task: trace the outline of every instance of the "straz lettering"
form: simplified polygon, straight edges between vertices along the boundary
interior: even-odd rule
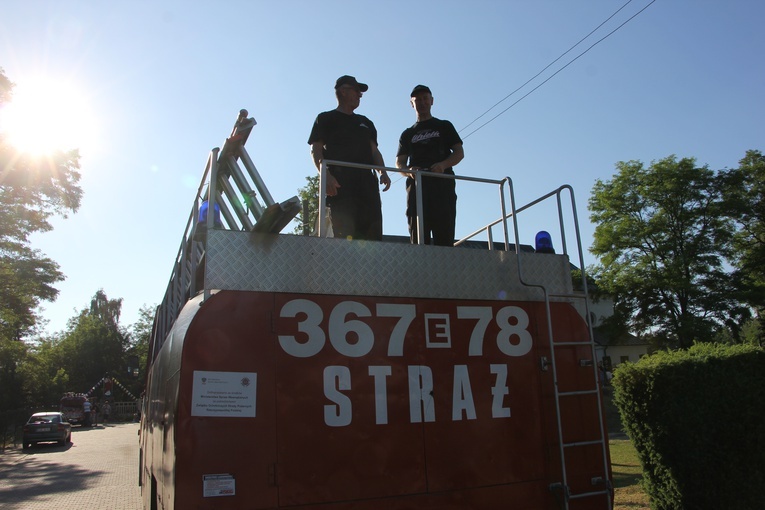
[[[324,371],[324,395],[330,403],[324,405],[324,420],[326,425],[333,427],[342,427],[351,425],[353,416],[353,404],[351,398],[345,393],[352,392],[351,372],[347,366],[327,366]],[[414,365],[407,367],[408,376],[409,418],[410,423],[436,422],[436,405],[434,397],[434,376],[429,366]],[[451,421],[476,420],[477,416],[468,367],[464,365],[455,365],[452,380]],[[388,423],[387,381],[392,372],[391,366],[370,366],[368,372],[374,383],[374,402],[366,402],[362,405],[374,405],[376,425],[384,425]],[[492,401],[491,418],[511,418],[511,409],[505,401],[510,392],[507,386],[508,365],[498,364],[491,364],[488,369],[494,376],[494,382],[491,388]]]
[[[407,398],[409,423],[424,423],[448,419],[458,421],[485,418],[499,419],[511,417],[508,365],[500,361],[502,357],[514,358],[527,355],[533,347],[529,315],[523,308],[516,306],[446,306],[442,304],[436,310],[420,310],[412,303],[375,303],[371,305],[349,300],[323,306],[310,299],[294,299],[283,304],[280,312],[281,330],[293,334],[278,334],[278,342],[285,354],[297,358],[311,358],[317,356],[346,357],[356,368],[366,355],[377,361],[365,368],[367,380],[359,382],[359,370],[354,370],[356,381],[351,380],[351,369],[336,362],[323,369],[324,423],[332,428],[349,426],[354,418],[354,406],[369,406],[362,414],[374,412],[375,425],[384,425],[389,423],[389,397],[397,401]],[[424,363],[402,365],[400,361],[405,352]],[[367,387],[363,396],[353,399],[354,385]],[[378,363],[387,356],[392,365]],[[484,403],[477,409],[476,396]],[[389,395],[391,388],[396,388],[397,395]],[[374,400],[368,397],[374,387]]]

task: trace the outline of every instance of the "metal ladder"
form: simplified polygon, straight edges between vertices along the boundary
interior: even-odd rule
[[[159,350],[179,313],[188,300],[201,291],[205,292],[205,299],[209,298],[209,290],[204,287],[204,267],[207,250],[207,231],[217,227],[215,221],[218,209],[220,216],[220,226],[228,230],[278,233],[300,212],[301,203],[297,196],[280,203],[275,202],[244,147],[252,129],[256,124],[255,118],[247,118],[247,110],[241,109],[230,136],[226,139],[222,149],[216,147],[210,151],[206,165],[173,267],[168,285],[162,303],[158,306],[152,330],[152,343],[149,356],[154,357]],[[207,200],[208,214],[205,222],[199,222],[200,208]],[[239,167],[241,162],[246,172]]]
[[[209,200],[209,211],[215,211],[215,206],[219,207],[222,219],[228,229],[261,232],[279,232],[293,219],[300,209],[300,200],[295,196],[281,203],[275,202],[244,146],[256,122],[254,118],[247,118],[248,112],[243,108],[240,112],[231,134],[226,140],[222,149],[212,149],[199,191],[194,209],[198,211],[202,201]],[[208,214],[207,221],[202,228],[212,228],[214,224],[214,214]],[[206,193],[201,192],[209,172],[209,181]],[[247,173],[242,172],[239,162],[245,167]],[[258,193],[264,202],[258,201]]]
[[[547,289],[543,289],[545,294],[545,304],[548,332],[548,338],[551,356],[549,361],[542,357],[541,364],[542,370],[552,369],[553,383],[555,399],[558,440],[562,480],[549,486],[550,490],[560,492],[563,497],[562,506],[563,510],[569,510],[571,500],[590,498],[605,498],[607,510],[611,510],[613,489],[608,470],[608,453],[601,394],[598,384],[598,370],[591,323],[589,316],[589,306],[585,287],[584,295],[576,294],[556,294],[548,295]],[[562,417],[561,400],[581,397],[593,394],[596,403],[599,435],[596,439],[565,442],[564,432],[565,424]],[[553,316],[550,305],[550,297],[570,299],[584,299],[587,318],[588,340],[568,342],[556,342],[552,328]],[[579,346],[589,346],[591,359],[579,359],[580,366],[592,368],[592,388],[577,390],[561,391],[556,358],[556,349],[565,348],[575,348]],[[570,489],[567,461],[567,454],[578,448],[586,448],[599,445],[603,469],[602,475],[594,477],[590,480],[593,490],[584,492],[572,493]]]
[[[559,452],[561,464],[561,481],[550,484],[549,491],[562,495],[561,506],[562,510],[569,510],[572,501],[593,498],[603,498],[606,503],[605,508],[611,510],[613,489],[608,469],[608,453],[601,393],[598,386],[598,371],[588,294],[582,247],[573,189],[567,184],[528,204],[516,209],[512,182],[508,176],[511,211],[504,219],[512,218],[516,247],[520,246],[517,223],[517,214],[522,211],[551,197],[556,197],[557,201],[560,231],[563,254],[568,255],[561,198],[563,192],[568,191],[570,196],[579,262],[582,274],[582,293],[550,294],[545,286],[524,281],[521,261],[522,257],[518,258],[518,277],[524,285],[541,289],[544,294],[544,298],[550,354],[550,359],[541,358],[541,370],[546,371],[552,369]],[[564,429],[567,424],[562,420],[561,402],[567,399],[574,399],[593,394],[596,400],[599,437],[589,440],[565,442]],[[553,320],[551,308],[551,298],[559,298],[569,301],[583,299],[588,336],[587,340],[563,342],[556,341],[553,334]],[[561,391],[559,374],[556,359],[556,349],[575,348],[588,345],[590,359],[579,359],[580,367],[591,367],[591,379],[592,387],[584,389]],[[594,490],[576,493],[571,492],[567,461],[567,456],[577,449],[599,446],[602,463],[602,475],[593,477],[590,482]]]

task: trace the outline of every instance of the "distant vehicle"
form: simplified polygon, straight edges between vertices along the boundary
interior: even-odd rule
[[[36,444],[42,442],[58,442],[59,445],[64,445],[71,442],[71,424],[67,422],[64,416],[61,412],[42,412],[33,414],[23,428],[23,449],[27,449]]]
[[[90,417],[89,413],[85,413],[84,404],[87,399],[85,395],[71,393],[65,395],[60,402],[60,411],[64,416],[67,422],[73,425],[88,426],[90,425]]]

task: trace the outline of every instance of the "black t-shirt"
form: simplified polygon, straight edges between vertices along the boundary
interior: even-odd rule
[[[418,122],[403,132],[400,138],[397,156],[408,155],[408,166],[428,168],[452,155],[452,146],[463,143],[451,122],[435,118],[431,118],[422,122]],[[454,179],[430,178],[423,178],[423,194],[424,206],[428,208],[431,202],[435,204],[444,200],[456,200]],[[406,185],[408,193],[407,214],[411,216],[416,214],[415,179],[407,178]],[[443,173],[454,175],[453,169],[449,166]]]
[[[318,141],[324,141],[324,159],[365,164],[374,164],[372,143],[377,144],[377,131],[371,120],[364,116],[355,113],[349,115],[337,110],[332,110],[318,114],[309,137],[308,143],[312,144]],[[329,167],[330,171],[340,185],[337,197],[343,197],[351,195],[362,196],[372,193],[379,193],[377,179],[374,171],[339,167]]]

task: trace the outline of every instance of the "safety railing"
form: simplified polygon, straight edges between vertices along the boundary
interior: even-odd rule
[[[318,233],[319,237],[325,237],[328,231],[326,210],[327,206],[326,195],[326,187],[328,166],[336,166],[364,171],[374,170],[398,173],[404,175],[414,175],[416,192],[418,230],[418,244],[424,244],[424,221],[422,191],[422,176],[429,178],[438,178],[492,184],[498,186],[500,207],[502,218],[509,218],[514,216],[507,214],[506,203],[503,189],[507,182],[510,186],[511,207],[514,200],[511,181],[507,178],[500,180],[459,175],[441,174],[422,170],[402,169],[365,164],[360,164],[331,160],[323,160],[321,164],[319,186],[319,226]],[[510,251],[509,235],[505,221],[504,226],[504,242],[505,250]],[[518,236],[516,231],[515,239],[516,250],[518,246]],[[492,246],[490,241],[490,250]]]

